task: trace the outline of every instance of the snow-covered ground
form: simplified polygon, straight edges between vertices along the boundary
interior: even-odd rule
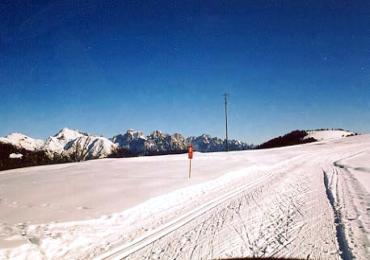
[[[278,256],[317,259],[340,259],[354,256],[360,259],[368,259],[370,255],[370,176],[370,135],[356,136],[276,149],[224,153],[194,154],[192,178],[188,179],[188,160],[186,155],[159,156],[122,159],[107,159],[77,163],[25,168],[0,172],[0,258],[21,259],[120,259],[205,259],[236,256]]]
[[[343,130],[308,130],[307,133],[308,135],[304,137],[304,139],[313,138],[319,141],[336,139],[352,135],[354,135],[354,133],[349,131]]]

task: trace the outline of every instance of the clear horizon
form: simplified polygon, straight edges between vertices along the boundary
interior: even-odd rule
[[[177,132],[187,136],[197,136],[204,133],[221,138],[225,137],[223,93],[229,93],[229,138],[256,144],[297,129],[340,128],[363,133],[370,132],[370,30],[370,2],[366,1],[209,1],[193,2],[169,1],[127,2],[81,0],[76,1],[15,1],[0,3],[0,21],[0,77],[1,81],[0,110],[0,137],[16,131],[41,140],[65,127],[110,137],[131,128],[148,134],[157,129],[170,134]]]

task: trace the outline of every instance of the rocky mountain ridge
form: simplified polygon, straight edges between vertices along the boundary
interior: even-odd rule
[[[23,166],[22,162],[27,161],[26,166],[35,165],[39,165],[40,161],[46,164],[57,162],[63,162],[80,161],[111,157],[115,158],[120,157],[155,155],[173,154],[186,152],[187,147],[190,143],[194,146],[194,150],[201,152],[216,152],[225,150],[225,141],[219,138],[210,136],[205,134],[198,137],[191,137],[185,138],[182,134],[176,133],[171,135],[157,130],[146,136],[143,132],[130,129],[123,134],[119,134],[109,139],[101,136],[98,136],[67,128],[63,128],[56,134],[49,137],[45,140],[34,139],[28,136],[18,133],[14,133],[0,139],[0,147],[4,147],[0,150],[1,161],[11,161],[12,168],[18,165]],[[229,150],[241,150],[250,149],[251,146],[237,140],[229,140]],[[37,154],[37,160],[32,160],[32,154]]]

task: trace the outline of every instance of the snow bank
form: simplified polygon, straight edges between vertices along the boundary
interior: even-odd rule
[[[24,154],[16,153],[11,153],[9,156],[10,159],[22,159],[23,155]]]

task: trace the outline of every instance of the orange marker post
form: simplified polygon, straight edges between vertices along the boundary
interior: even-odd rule
[[[188,150],[189,166],[189,173],[188,177],[190,180],[191,176],[191,170],[192,166],[191,168],[191,163],[193,156],[193,149],[192,145],[190,145],[188,146]]]

